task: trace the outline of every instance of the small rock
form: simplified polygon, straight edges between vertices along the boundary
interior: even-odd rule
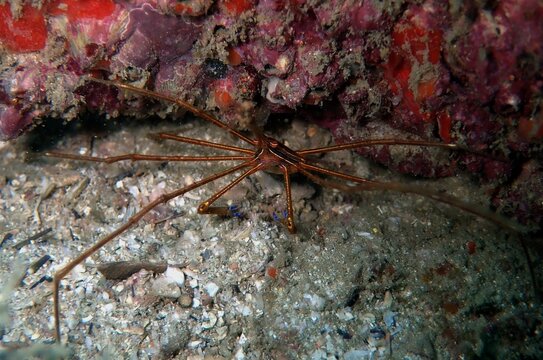
[[[213,298],[210,296],[206,294],[201,294],[200,298],[202,306],[209,306],[213,304]]]
[[[253,313],[250,307],[246,305],[242,305],[240,311],[241,309],[241,314],[244,316],[249,316]]]
[[[103,310],[105,314],[108,314],[112,312],[115,306],[114,304],[110,303],[107,304],[103,306],[102,307]]]
[[[181,307],[187,308],[191,306],[193,301],[192,296],[191,296],[188,294],[183,294],[179,297],[178,302]]]
[[[167,280],[165,276],[161,276],[154,281],[151,287],[151,290],[153,294],[160,297],[173,298],[179,298],[181,295],[181,291],[176,283],[170,282]]]
[[[211,258],[213,254],[212,250],[208,249],[205,249],[201,254],[202,259],[205,261],[209,260]]]
[[[164,274],[166,279],[169,283],[175,283],[178,287],[182,287],[184,285],[185,277],[183,271],[182,272],[179,268],[173,267],[167,267],[167,268]]]
[[[215,297],[219,289],[218,285],[212,282],[211,282],[207,284],[206,283],[205,290],[210,297]]]
[[[325,305],[325,299],[315,294],[304,294],[303,297],[309,304],[310,308],[318,311],[323,309]]]
[[[198,287],[199,286],[198,284],[198,280],[196,279],[191,279],[189,282],[190,287],[193,288],[193,289]]]
[[[248,338],[246,337],[244,333],[241,333],[241,334],[238,339],[238,344],[242,345],[242,346],[246,344],[248,342]]]
[[[383,319],[387,328],[391,328],[395,326],[396,324],[395,318],[396,314],[396,313],[389,310],[386,310],[383,315]]]
[[[370,313],[364,313],[360,318],[361,321],[367,323],[375,323],[376,319],[376,317],[374,314]]]
[[[336,315],[340,320],[345,321],[350,321],[354,319],[354,315],[350,312],[350,309],[343,309],[336,313]]]
[[[393,300],[393,299],[392,295],[390,291],[386,291],[385,294],[382,304],[382,308],[387,309],[388,309],[391,307]]]
[[[193,340],[195,341],[190,341],[188,344],[188,348],[192,349],[196,349],[196,348],[200,347],[200,346],[202,342],[201,340]]]
[[[216,329],[217,335],[217,340],[221,340],[225,338],[228,334],[228,327],[226,326],[221,326]]]
[[[196,298],[193,298],[192,304],[192,308],[199,308],[201,304],[200,299]]]

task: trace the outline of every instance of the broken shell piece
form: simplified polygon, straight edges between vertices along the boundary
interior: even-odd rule
[[[204,317],[204,321],[202,324],[202,328],[206,330],[209,329],[213,328],[216,325],[217,321],[217,316],[213,313],[205,313],[205,311],[203,315]]]
[[[179,298],[181,295],[181,291],[175,282],[170,282],[165,276],[161,276],[154,281],[151,287],[151,290],[153,294],[160,297],[175,298]]]
[[[141,327],[126,327],[128,328],[123,328],[119,330],[121,332],[125,334],[128,334],[142,336],[145,334],[145,328]]]

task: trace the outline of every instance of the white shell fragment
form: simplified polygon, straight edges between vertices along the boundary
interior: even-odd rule
[[[205,290],[207,294],[211,297],[214,297],[217,293],[219,289],[218,285],[212,282],[209,283],[205,285]]]
[[[217,316],[213,313],[209,312],[211,313],[204,313],[204,320],[202,323],[202,328],[206,330],[213,328],[216,324],[218,319],[217,320]]]
[[[185,277],[183,271],[176,267],[170,267],[168,266],[164,274],[168,282],[177,284],[177,286],[181,287],[184,285]]]

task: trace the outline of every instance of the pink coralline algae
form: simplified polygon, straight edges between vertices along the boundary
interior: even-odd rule
[[[164,15],[158,12],[150,4],[143,4],[142,6],[128,11],[128,20],[120,34],[119,41],[115,54],[111,56],[112,66],[111,71],[122,71],[129,67],[133,67],[142,69],[159,68],[173,61],[190,50],[198,35],[198,28],[195,24],[180,18]]]
[[[288,114],[316,122],[330,129],[338,142],[371,137],[394,137],[438,140],[463,144],[472,149],[493,154],[492,158],[464,153],[451,155],[427,149],[399,150],[382,146],[358,151],[395,170],[419,176],[439,177],[452,175],[462,168],[495,186],[493,204],[525,222],[541,226],[543,206],[534,194],[542,194],[541,143],[543,139],[543,21],[543,6],[539,0],[506,0],[498,2],[472,2],[461,6],[437,0],[388,4],[380,1],[335,0],[322,2],[273,0],[102,1],[55,0],[39,6],[23,2],[22,6],[1,5],[0,43],[3,51],[0,78],[0,139],[14,138],[43,118],[72,119],[87,108],[114,116],[163,114],[164,107],[125,97],[122,92],[84,80],[84,75],[104,77],[131,83],[184,99],[241,127],[247,127],[249,119],[264,106],[272,113]]]
[[[31,113],[25,113],[20,111],[16,106],[12,106],[1,104],[0,107],[0,118],[2,121],[0,124],[0,131],[7,137],[15,137],[20,133],[20,129],[25,128],[31,125],[33,118]]]

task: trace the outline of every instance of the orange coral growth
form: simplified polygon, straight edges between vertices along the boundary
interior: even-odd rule
[[[276,279],[278,275],[278,270],[277,268],[273,266],[269,266],[266,270],[266,275],[273,279]]]
[[[444,112],[440,112],[437,116],[437,120],[439,132],[439,134],[442,140],[446,143],[450,143],[451,141],[451,131],[452,121],[450,115],[446,112],[442,111]]]
[[[222,0],[220,3],[221,8],[225,10],[225,12],[231,15],[239,15],[244,12],[248,10],[254,6],[254,4],[252,0]]]
[[[241,64],[242,63],[242,59],[240,54],[235,49],[231,48],[228,51],[228,60],[229,64],[236,66]]]
[[[441,31],[437,30],[426,29],[409,22],[402,21],[396,25],[392,34],[392,50],[388,61],[384,66],[384,74],[389,84],[391,91],[396,95],[402,95],[402,101],[415,115],[423,120],[430,121],[432,115],[421,113],[420,104],[425,100],[433,96],[436,91],[437,75],[429,78],[426,77],[410,87],[410,81],[413,69],[418,66],[427,62],[433,65],[439,64],[441,47],[442,35]]]
[[[216,89],[214,92],[214,99],[217,106],[222,110],[228,109],[233,103],[233,99],[229,92],[225,89]]]

